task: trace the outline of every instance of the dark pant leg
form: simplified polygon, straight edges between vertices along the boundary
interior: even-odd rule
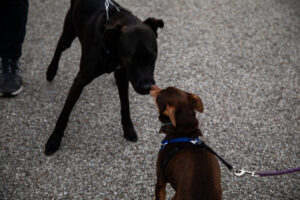
[[[17,58],[21,57],[22,49],[22,44],[24,40],[25,36],[27,19],[28,13],[28,0],[0,0],[0,57]]]

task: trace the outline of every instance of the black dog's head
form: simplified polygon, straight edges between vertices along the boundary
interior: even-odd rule
[[[128,77],[135,91],[140,94],[144,95],[150,93],[151,86],[155,84],[154,76],[154,72],[155,64],[157,56],[157,44],[156,40],[157,36],[157,29],[161,28],[165,25],[162,20],[153,18],[149,18],[141,23],[133,25],[121,25],[119,24],[112,27],[106,29],[104,36],[106,41],[114,47],[114,50],[118,57],[120,64],[126,69]]]

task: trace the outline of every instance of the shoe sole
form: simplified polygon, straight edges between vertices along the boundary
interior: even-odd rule
[[[2,97],[13,96],[19,95],[17,94],[21,93],[22,89],[23,91],[23,87],[22,85],[19,89],[13,92],[9,93],[0,93],[1,98]]]

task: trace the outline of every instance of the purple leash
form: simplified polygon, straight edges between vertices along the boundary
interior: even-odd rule
[[[296,167],[298,168],[293,168],[285,170],[276,171],[272,172],[257,172],[256,174],[261,177],[268,176],[275,176],[280,175],[293,173],[299,171],[300,171],[300,167]]]
[[[276,171],[272,172],[261,172],[251,171],[247,171],[243,169],[239,170],[233,169],[234,175],[238,176],[242,176],[246,174],[250,174],[251,176],[260,177],[271,176],[275,176],[279,175],[288,174],[300,171],[300,167],[296,167],[298,168],[293,168],[285,170]]]

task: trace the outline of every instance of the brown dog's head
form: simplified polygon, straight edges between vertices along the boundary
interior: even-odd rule
[[[160,121],[164,123],[171,122],[173,126],[162,126],[161,131],[159,132],[170,133],[181,132],[188,133],[199,130],[198,127],[198,119],[197,121],[195,110],[202,113],[203,111],[203,105],[202,101],[199,96],[194,94],[183,91],[174,87],[169,87],[165,89],[161,89],[155,85],[156,86],[152,86],[150,94],[153,97],[159,113],[159,117]]]
[[[161,19],[149,18],[143,22],[139,23],[133,23],[133,25],[126,25],[116,24],[113,26],[108,26],[104,32],[104,36],[106,44],[115,55],[117,55],[120,65],[126,69],[127,75],[135,91],[140,94],[144,95],[150,93],[151,86],[155,84],[154,75],[155,64],[157,57],[157,40],[156,42],[158,28],[162,28],[164,26],[164,22]]]

